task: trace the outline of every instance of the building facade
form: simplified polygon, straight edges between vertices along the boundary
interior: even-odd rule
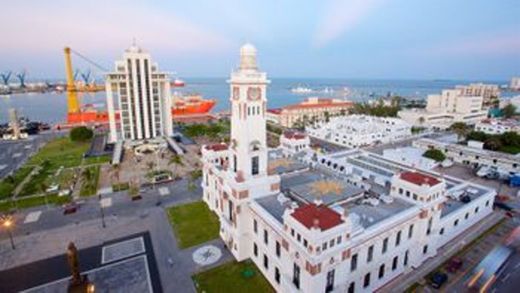
[[[483,96],[470,96],[463,94],[463,89],[449,89],[444,91],[439,95],[429,95],[427,99],[427,105],[425,109],[406,109],[398,112],[398,116],[409,123],[418,126],[425,126],[443,129],[447,128],[456,122],[463,122],[470,125],[474,125],[480,121],[487,118],[487,111],[483,110]]]
[[[251,259],[277,292],[373,292],[397,277],[418,267],[437,253],[437,249],[491,213],[495,192],[485,187],[394,163],[377,155],[355,150],[330,155],[301,157],[301,161],[272,156],[273,150],[267,150],[265,137],[266,103],[265,89],[268,83],[265,73],[259,72],[256,65],[256,50],[249,44],[241,47],[240,67],[230,75],[231,117],[232,127],[230,144],[207,145],[202,147],[203,174],[203,199],[210,209],[217,214],[220,222],[220,235],[234,257],[239,261]],[[452,194],[457,190],[467,191],[471,201],[463,203]]]
[[[290,156],[310,149],[310,140],[308,136],[304,133],[290,130],[285,130],[280,136],[280,148],[286,156]]]
[[[500,89],[498,85],[494,84],[472,83],[468,85],[458,85],[454,88],[461,90],[461,94],[465,96],[479,96],[483,98],[483,105],[487,106],[491,105],[499,100],[500,96]]]
[[[358,147],[370,145],[377,143],[386,143],[403,139],[411,136],[411,125],[401,119],[386,117],[379,117],[363,115],[347,115],[349,116],[332,117],[329,122],[318,122],[313,125],[306,127],[307,133],[311,136],[341,145],[349,147]]]
[[[170,91],[170,81],[168,73],[159,71],[158,65],[152,62],[150,54],[133,44],[123,55],[123,59],[115,62],[115,71],[107,74],[106,79],[107,106],[109,115],[110,137],[109,142],[150,139],[162,136],[168,136],[172,134],[171,96]],[[116,112],[118,112],[120,119],[116,122]]]
[[[475,130],[483,132],[489,134],[502,134],[506,132],[515,132],[520,134],[520,122],[514,119],[487,119],[480,122],[475,125]]]
[[[353,102],[338,99],[334,99],[311,97],[300,103],[286,106],[281,108],[268,110],[267,117],[268,121],[279,124],[282,126],[290,128],[297,126],[298,123],[302,124],[306,124],[313,121],[321,121],[325,120],[329,117],[348,114],[349,109],[353,106]]]

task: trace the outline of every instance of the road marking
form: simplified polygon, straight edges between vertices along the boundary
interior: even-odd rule
[[[1,165],[0,166],[0,170],[2,170],[6,168],[8,166],[4,164],[3,164]]]
[[[17,158],[22,156],[22,153],[17,153],[13,154],[12,158]]]
[[[503,279],[503,282],[505,282],[511,275],[509,272]]]
[[[24,224],[36,222],[38,221],[42,213],[42,211],[34,211],[36,212],[31,212],[25,217]]]
[[[159,189],[159,193],[161,196],[165,196],[170,194],[170,192],[168,188],[166,187],[162,187],[160,188]]]
[[[33,146],[29,144],[30,145],[25,145],[24,147],[25,149],[29,149]]]
[[[100,203],[101,207],[106,208],[110,207],[111,205],[112,207],[112,198],[108,197],[109,198],[105,198],[101,199]]]

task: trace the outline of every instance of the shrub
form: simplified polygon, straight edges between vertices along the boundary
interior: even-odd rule
[[[82,126],[80,127],[76,127],[71,130],[70,135],[70,139],[73,141],[82,142],[90,140],[93,136],[93,131],[86,127]]]
[[[443,152],[437,149],[429,149],[431,150],[427,150],[423,155],[424,157],[432,159],[438,162],[444,161],[446,158],[446,157]]]

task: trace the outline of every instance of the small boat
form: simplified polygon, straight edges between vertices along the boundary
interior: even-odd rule
[[[174,87],[183,87],[185,86],[185,82],[182,80],[177,78],[170,84]]]
[[[314,91],[311,88],[300,86],[293,88],[291,90],[292,93],[299,94],[306,94],[311,93]]]

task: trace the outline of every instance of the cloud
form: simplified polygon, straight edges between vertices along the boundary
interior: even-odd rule
[[[350,31],[360,24],[383,0],[330,0],[325,7],[325,12],[317,26],[313,39],[313,45],[317,47],[322,47],[340,37],[347,32]]]
[[[56,1],[52,2],[40,1],[21,1],[3,7],[0,13],[0,24],[6,28],[2,33],[2,45],[0,49],[0,53],[41,53],[60,50],[65,46],[70,46],[80,51],[92,53],[106,53],[121,52],[131,44],[134,37],[140,45],[152,52],[158,50],[181,54],[208,53],[216,53],[228,50],[235,46],[231,40],[210,28],[203,27],[152,5],[145,5],[149,2],[115,0],[107,1],[92,1],[81,3],[73,1]]]
[[[451,55],[455,56],[459,55],[470,56],[487,56],[520,55],[520,39],[518,30],[508,30],[499,32],[480,34],[471,36],[461,37],[457,39],[442,42],[426,49],[423,52],[427,54],[434,54]]]

